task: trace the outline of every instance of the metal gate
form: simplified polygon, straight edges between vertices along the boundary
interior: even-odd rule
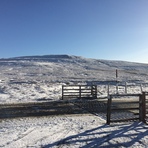
[[[147,124],[148,124],[148,92],[144,92],[141,94],[126,94],[110,95],[109,99],[108,97],[107,108],[107,124],[110,124],[110,122],[114,122],[131,121],[138,120]],[[133,115],[129,118],[130,117],[124,117],[125,115],[126,112],[126,115]],[[128,97],[128,99],[121,99],[121,97]],[[117,112],[118,116],[114,119],[114,116]],[[134,97],[136,97],[135,99],[131,99]],[[120,113],[120,117],[119,115]],[[114,111],[114,114],[113,113]]]

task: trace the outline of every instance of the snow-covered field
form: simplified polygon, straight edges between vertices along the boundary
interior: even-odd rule
[[[87,147],[85,148],[94,147],[138,147],[136,148],[143,147],[148,147],[148,126],[138,122],[116,124],[106,125],[104,120],[100,116],[86,115],[81,116],[55,116],[51,117],[31,118],[23,118],[2,120],[0,123],[1,127],[0,132],[0,147],[11,148],[15,147],[22,148],[26,147],[29,148],[35,147],[39,148],[44,147],[44,148],[55,147],[76,147],[74,148],[83,147]]]
[[[142,64],[119,61],[112,61],[89,59],[73,56],[62,55],[60,56],[50,56],[19,57],[18,58],[0,59],[0,104],[24,102],[31,102],[52,101],[61,99],[61,93],[62,85],[71,84],[97,84],[98,90],[98,98],[103,98],[107,97],[108,91],[108,83],[109,85],[109,94],[116,93],[116,69],[118,69],[118,82],[119,80],[118,93],[125,93],[125,82],[127,82],[127,93],[140,93],[141,89],[148,92],[148,64]],[[67,147],[148,147],[148,126],[138,122],[110,124],[110,126],[106,125],[105,116],[105,112],[104,115],[95,116],[90,114],[62,116],[34,117],[30,118],[28,117],[12,119],[0,119],[0,147]]]

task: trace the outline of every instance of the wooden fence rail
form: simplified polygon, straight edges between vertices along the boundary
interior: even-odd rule
[[[66,99],[75,98],[97,98],[97,85],[63,85],[62,88],[62,100]]]

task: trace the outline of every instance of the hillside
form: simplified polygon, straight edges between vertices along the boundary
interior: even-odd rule
[[[121,61],[111,61],[105,60],[89,59],[81,57],[76,56],[62,55],[47,55],[43,56],[32,56],[20,57],[5,59],[1,59],[0,62],[1,79],[5,81],[9,81],[11,79],[17,79],[28,80],[32,81],[38,79],[47,80],[53,82],[59,81],[60,82],[81,81],[103,81],[107,80],[110,81],[115,80],[115,73],[117,68],[118,70],[118,77],[119,81],[140,81],[144,82],[147,80],[148,76],[148,64],[144,64],[136,63]]]
[[[94,83],[100,85],[99,96],[105,95],[106,91],[106,85],[110,84],[114,84],[116,81],[116,69],[118,69],[118,82],[125,82],[133,83],[137,85],[148,82],[148,64],[144,64],[136,63],[121,61],[110,61],[106,60],[90,59],[76,56],[62,55],[46,55],[44,56],[29,56],[19,57],[4,59],[0,59],[0,94],[1,98],[0,101],[5,103],[6,102],[20,101],[57,99],[61,98],[61,86],[64,84],[81,84],[79,83],[87,84]]]

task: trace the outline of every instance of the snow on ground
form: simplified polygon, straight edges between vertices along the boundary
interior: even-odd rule
[[[7,59],[0,59],[0,104],[10,103],[44,101],[59,100],[61,97],[61,93],[62,85],[71,84],[88,84],[92,83],[97,84],[98,90],[98,98],[106,98],[108,94],[108,83],[109,85],[109,94],[117,93],[115,82],[115,72],[117,68],[119,72],[118,82],[121,83],[118,87],[119,93],[125,93],[125,82],[127,82],[127,89],[128,93],[140,93],[141,89],[140,84],[142,84],[142,88],[144,91],[148,91],[148,65],[135,63],[115,61],[111,61],[88,59],[80,57],[62,55],[64,56],[45,56],[27,57]],[[106,125],[106,112],[102,115],[100,114],[96,116],[90,114],[84,115],[69,115],[38,117],[29,117],[10,119],[0,119],[0,147],[11,148],[16,147],[21,148],[30,147],[38,148],[42,147],[46,148],[51,147],[76,147],[74,148],[82,147],[86,148],[93,147],[148,147],[148,126],[142,123],[137,122],[125,123],[116,123],[110,125]]]
[[[29,118],[24,118],[12,119],[2,120],[0,123],[1,128],[0,131],[0,147],[10,148],[15,147],[22,148],[26,147],[30,148],[33,147],[40,148],[42,147],[47,148],[51,147],[55,148],[62,147],[69,147],[76,148],[83,147],[85,148],[94,147],[148,147],[148,126],[138,122],[125,123],[121,123],[111,124],[110,126],[105,124],[105,120],[98,116],[89,115],[75,116],[55,116],[51,117]]]
[[[39,82],[35,84],[21,83],[14,83],[7,85],[9,84],[0,84],[1,88],[0,97],[0,103],[2,104],[7,103],[32,102],[56,100],[58,100],[62,98],[62,85],[67,85],[64,83],[51,83]],[[118,92],[116,85],[115,85],[101,84],[102,85],[97,85],[97,90],[98,98],[107,98],[108,94],[108,86],[109,88],[109,94],[116,94],[117,92],[121,94],[124,94],[125,92],[125,85],[118,85]],[[127,93],[130,94],[134,93],[137,94],[141,93],[141,86],[138,84],[127,84]],[[148,91],[148,85],[143,85],[142,88],[143,91]],[[85,84],[87,83],[82,83]],[[71,84],[73,84],[72,82]]]
[[[5,84],[1,87],[4,87],[4,92],[2,93],[0,93],[0,98],[1,96],[0,102],[1,104],[7,103],[11,103],[28,102],[44,101],[55,100],[59,100],[61,98],[61,94],[62,84],[52,84],[54,83],[48,84],[44,83],[36,84],[29,84],[27,83],[21,84],[13,83],[15,84],[11,84],[7,85]]]

